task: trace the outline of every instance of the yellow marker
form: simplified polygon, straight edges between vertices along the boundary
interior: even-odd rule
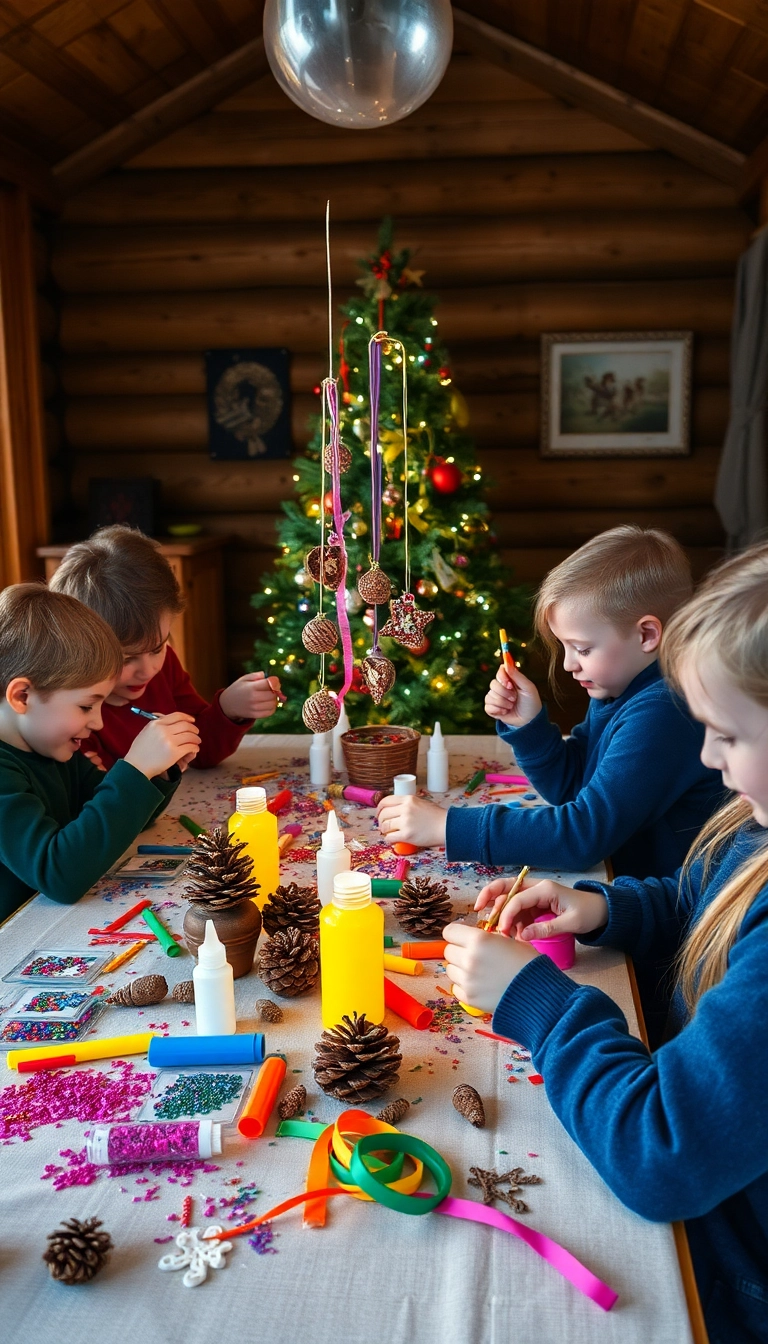
[[[241,780],[241,785],[246,787],[256,785],[280,776],[280,772],[274,771],[260,774],[247,776]]]
[[[61,1055],[70,1056],[74,1055],[77,1063],[106,1058],[120,1058],[125,1055],[146,1053],[155,1034],[151,1032],[134,1034],[59,1045],[44,1045],[8,1051],[7,1066],[12,1069],[16,1069],[19,1063],[42,1058],[54,1058]]]
[[[423,964],[421,961],[385,952],[384,955],[384,970],[404,974],[415,976],[422,974],[424,969]]]

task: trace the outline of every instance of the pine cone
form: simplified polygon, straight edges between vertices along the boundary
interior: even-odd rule
[[[194,1003],[194,983],[192,979],[176,983],[170,995],[175,1001],[186,1004],[190,1004]]]
[[[283,1021],[284,1016],[282,1008],[271,1000],[267,999],[258,999],[255,1004],[255,1010],[261,1020],[266,1022],[277,1023]]]
[[[410,1108],[410,1102],[404,1098],[397,1098],[381,1110],[376,1117],[377,1119],[393,1126],[398,1124],[400,1120],[404,1118]]]
[[[481,1128],[485,1126],[485,1116],[483,1102],[475,1088],[467,1084],[460,1084],[454,1090],[452,1096],[452,1102],[456,1110],[476,1128]]]
[[[400,891],[400,898],[394,903],[394,914],[401,928],[409,934],[424,937],[432,937],[441,933],[446,924],[450,923],[452,918],[452,903],[445,884],[426,877],[416,877],[404,882]]]
[[[200,834],[195,843],[195,851],[187,866],[186,873],[195,880],[195,885],[187,888],[183,894],[187,900],[207,911],[225,910],[243,900],[255,898],[261,886],[252,877],[253,864],[246,851],[246,843],[234,841],[224,827],[217,827],[212,832]]]
[[[315,888],[291,882],[288,886],[281,885],[270,895],[262,910],[263,927],[270,936],[280,929],[295,927],[305,932],[317,935],[319,930],[319,914],[321,907]]]
[[[284,1098],[278,1103],[278,1113],[281,1119],[289,1119],[294,1117],[302,1111],[306,1102],[306,1089],[302,1084],[298,1084],[286,1094]]]
[[[67,1284],[83,1283],[89,1281],[101,1270],[113,1246],[110,1234],[96,1230],[103,1226],[100,1219],[93,1217],[83,1222],[76,1219],[70,1219],[48,1236],[49,1246],[42,1258],[48,1264],[51,1277]]]
[[[163,975],[156,974],[140,977],[128,982],[109,997],[106,1002],[111,1005],[126,1006],[146,1006],[161,1002],[166,996],[168,992],[168,984]]]
[[[402,1061],[399,1039],[389,1034],[386,1026],[369,1024],[365,1016],[354,1015],[352,1020],[347,1015],[335,1029],[324,1031],[316,1047],[316,1056],[313,1068],[316,1081],[325,1093],[342,1101],[362,1102],[377,1098],[399,1081],[398,1069]]]
[[[291,997],[307,992],[313,988],[319,978],[319,945],[317,937],[292,927],[285,930],[279,930],[262,948],[259,959],[258,974],[268,989],[281,996]]]

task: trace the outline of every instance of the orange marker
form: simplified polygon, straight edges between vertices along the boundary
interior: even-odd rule
[[[444,959],[447,944],[444,940],[422,942],[404,942],[401,949],[403,957],[423,960]]]
[[[238,1130],[246,1138],[257,1138],[262,1135],[276,1102],[279,1091],[286,1073],[286,1062],[281,1056],[268,1056],[261,1066],[257,1080],[247,1104],[238,1121]]]

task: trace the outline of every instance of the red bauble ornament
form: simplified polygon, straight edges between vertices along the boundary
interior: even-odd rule
[[[385,535],[388,540],[400,540],[403,529],[403,519],[389,515],[384,518],[385,530]]]
[[[326,513],[333,513],[333,495],[331,490],[328,490],[324,497],[324,507]]]
[[[438,459],[429,471],[429,477],[435,489],[442,494],[452,494],[459,488],[462,482],[462,473],[455,463],[449,463]]]

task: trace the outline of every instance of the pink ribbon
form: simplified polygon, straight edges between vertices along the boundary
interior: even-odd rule
[[[325,384],[331,429],[331,468],[334,536],[328,540],[339,545],[343,555],[345,579],[336,592],[336,603],[337,621],[342,643],[344,674],[344,684],[336,694],[337,701],[341,704],[350,688],[352,682],[354,659],[349,620],[346,605],[346,593],[347,553],[343,534],[345,522],[349,515],[344,515],[342,509],[340,479],[340,438],[337,384],[329,379]]]

